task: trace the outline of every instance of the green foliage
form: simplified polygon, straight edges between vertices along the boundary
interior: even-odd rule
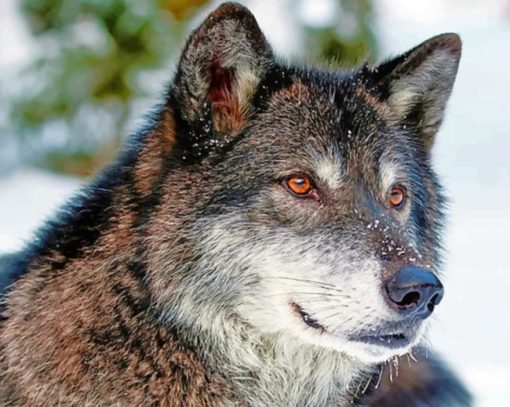
[[[332,22],[324,27],[306,27],[307,33],[307,57],[311,60],[322,60],[341,67],[351,67],[367,60],[373,62],[377,54],[377,44],[373,28],[373,16],[371,0],[336,0],[338,11],[332,18]]]
[[[185,22],[196,8],[207,2],[203,0],[187,1],[164,0],[154,1],[117,0],[23,0],[21,6],[34,36],[42,51],[36,60],[23,73],[21,79],[30,84],[11,105],[11,121],[24,145],[24,150],[36,163],[49,168],[68,170],[80,174],[85,174],[104,164],[87,157],[103,150],[111,150],[111,154],[99,154],[103,158],[113,154],[118,147],[125,123],[131,112],[130,101],[147,96],[139,73],[160,68],[179,50],[185,28]],[[41,151],[42,140],[40,136],[44,127],[55,122],[71,137],[52,146],[52,141],[46,151]],[[83,125],[85,115],[93,122],[96,111],[107,108],[111,121],[102,126]],[[73,165],[64,165],[66,155],[73,161]]]
[[[21,0],[21,8],[40,51],[37,57],[18,79],[24,88],[10,106],[10,121],[23,149],[24,158],[38,165],[57,171],[86,175],[103,166],[117,152],[122,136],[127,133],[126,122],[133,114],[134,102],[150,95],[147,78],[151,78],[150,73],[169,65],[169,60],[178,57],[191,16],[209,1],[207,0]],[[327,59],[343,65],[355,63],[376,49],[372,29],[370,0],[333,0],[338,2],[339,10],[332,23],[324,27],[309,27],[297,20],[307,39],[307,56],[310,60]]]

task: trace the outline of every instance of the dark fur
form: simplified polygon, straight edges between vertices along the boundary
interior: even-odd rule
[[[397,362],[393,361],[387,363],[380,377],[371,379],[379,381],[377,388],[372,390],[372,393],[364,397],[363,404],[373,406],[383,407],[402,406],[447,406],[451,405],[460,406],[470,406],[472,402],[470,393],[449,368],[439,357],[423,349],[418,348],[413,351],[416,362],[407,356],[400,357]]]
[[[219,217],[234,210],[249,219],[244,231],[255,234],[284,226],[297,235],[314,237],[315,230],[328,227],[340,248],[347,235],[368,254],[381,251],[382,232],[365,233],[367,222],[386,213],[375,193],[381,156],[389,154],[404,163],[415,201],[404,221],[387,220],[395,245],[407,246],[406,235],[416,235],[422,262],[437,270],[440,264],[440,238],[444,200],[428,158],[455,75],[460,54],[460,40],[454,35],[439,36],[374,70],[369,68],[343,73],[284,66],[277,62],[251,14],[241,6],[225,3],[189,37],[177,73],[163,101],[147,121],[146,128],[134,137],[116,164],[103,172],[34,237],[33,241],[21,254],[5,259],[2,284],[5,298],[0,329],[0,405],[94,404],[167,405],[214,405],[228,399],[244,404],[230,380],[204,350],[211,346],[180,323],[171,306],[181,288],[196,280],[206,289],[209,276],[196,277],[194,266],[200,260],[192,228],[197,221],[212,215]],[[470,405],[468,392],[437,357],[420,357],[417,363],[405,368],[389,384],[386,373],[378,387],[378,374],[356,385],[372,390],[357,396],[358,402],[373,405]],[[307,150],[325,151],[333,142],[345,159],[353,181],[340,192],[325,190],[323,203],[328,207],[319,218],[307,216],[312,201],[300,206],[289,200],[279,183],[279,175],[292,167],[306,166]],[[211,302],[228,304],[237,293],[239,282],[227,281],[205,296]],[[411,249],[402,259],[393,253],[380,253],[388,278],[414,254]],[[400,85],[415,89],[412,99],[396,98]],[[359,219],[350,215],[352,207],[359,211]],[[423,65],[430,60],[440,68]]]

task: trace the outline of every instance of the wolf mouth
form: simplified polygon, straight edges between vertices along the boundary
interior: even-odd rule
[[[396,333],[372,335],[361,335],[348,337],[350,341],[383,347],[390,349],[398,349],[410,345],[414,337],[413,333],[396,332]],[[308,313],[296,302],[291,302],[290,304],[296,314],[298,314],[303,321],[307,326],[320,331],[322,333],[327,332],[326,328],[316,319]]]
[[[381,335],[365,336],[351,337],[350,340],[355,342],[359,342],[371,345],[375,345],[392,349],[396,349],[401,348],[407,346],[411,343],[411,338],[403,333],[396,333],[394,334],[387,334]]]
[[[303,321],[306,325],[312,328],[317,329],[323,332],[327,330],[314,318],[311,315],[304,311],[302,307],[298,304],[292,301],[291,306],[297,314],[299,314]]]

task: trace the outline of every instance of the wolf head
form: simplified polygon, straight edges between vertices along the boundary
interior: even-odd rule
[[[215,318],[249,327],[263,335],[276,335],[304,345],[331,348],[371,364],[408,351],[421,338],[425,320],[440,301],[444,291],[437,276],[440,259],[440,239],[444,200],[429,157],[456,76],[461,50],[460,38],[454,34],[439,35],[376,68],[365,67],[347,72],[290,67],[278,62],[250,12],[236,4],[224,4],[206,19],[187,42],[160,118],[168,145],[165,159],[173,166],[157,187],[172,193],[161,193],[155,218],[158,226],[146,228],[152,252],[150,285],[165,315],[205,327]]]

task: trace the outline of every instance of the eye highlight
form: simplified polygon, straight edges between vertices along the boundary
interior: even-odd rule
[[[392,208],[399,209],[403,206],[405,202],[407,197],[407,193],[405,188],[401,185],[394,185],[391,189],[389,193],[388,199],[389,203]]]
[[[315,187],[311,179],[307,176],[303,174],[294,174],[285,178],[283,182],[284,186],[294,195],[301,198],[309,197],[318,198],[318,192]]]

